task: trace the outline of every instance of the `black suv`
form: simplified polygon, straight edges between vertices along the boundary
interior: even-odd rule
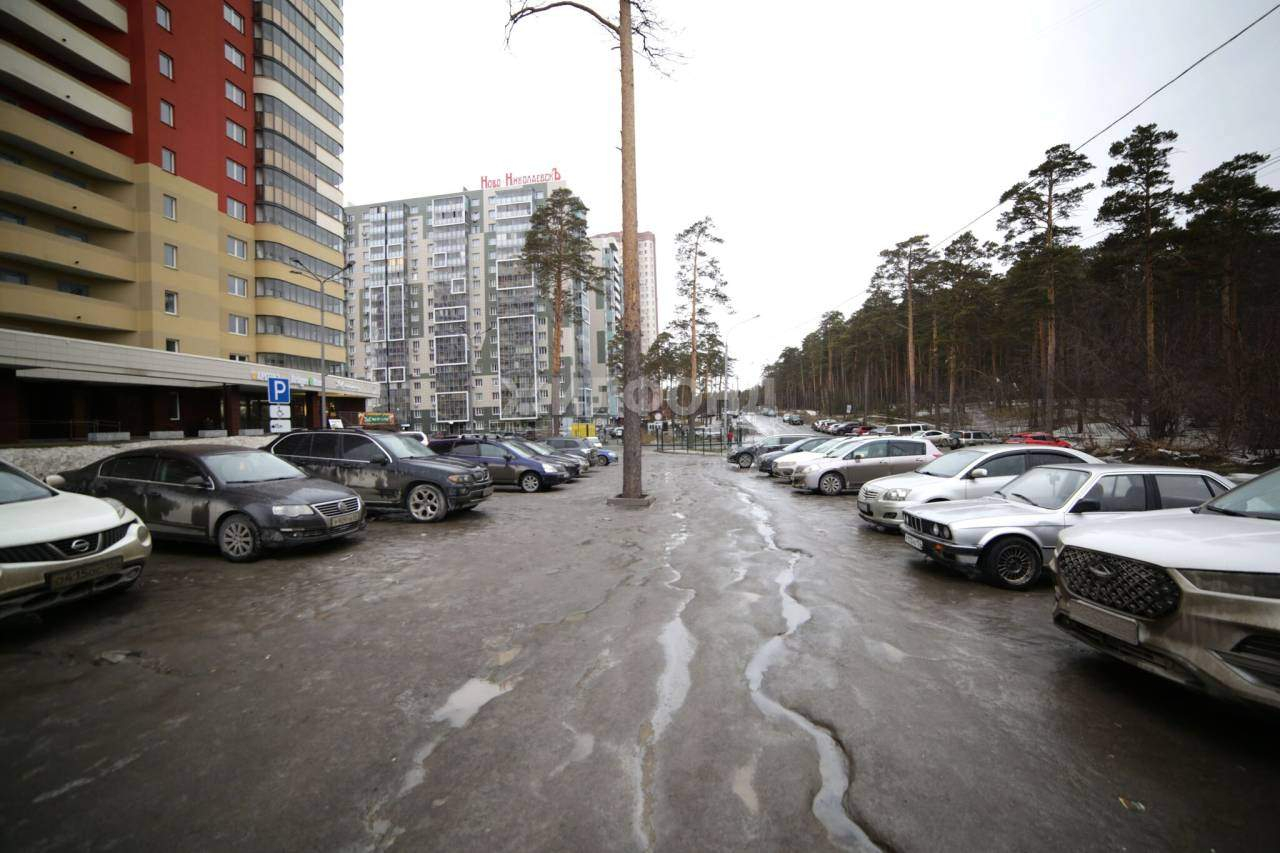
[[[449,512],[474,507],[493,492],[492,479],[484,466],[441,456],[415,438],[397,433],[355,429],[336,430],[297,430],[279,437],[268,444],[264,449],[294,464],[313,476],[343,484],[355,491],[370,508],[404,508],[417,521],[429,522],[442,520]]]

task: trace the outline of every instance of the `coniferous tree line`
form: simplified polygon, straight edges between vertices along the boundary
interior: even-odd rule
[[[1270,156],[1251,152],[1234,156],[1184,188],[1175,187],[1168,164],[1177,134],[1151,124],[1139,126],[1109,148],[1107,170],[1095,187],[1090,159],[1064,144],[1046,150],[1044,161],[1002,195],[1001,242],[983,242],[968,230],[941,246],[931,246],[926,235],[915,235],[883,251],[865,303],[849,316],[830,311],[798,345],[785,348],[766,372],[779,406],[888,416],[913,420],[925,412],[933,422],[963,429],[978,410],[1030,428],[1083,431],[1085,424],[1100,422],[1159,441],[1200,429],[1218,444],[1271,450],[1280,447],[1280,192],[1257,181]],[[1078,210],[1092,192],[1105,193],[1087,236]],[[1107,236],[1086,248],[1081,241],[1103,233]]]

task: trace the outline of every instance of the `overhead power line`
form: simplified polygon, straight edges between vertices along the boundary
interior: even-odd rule
[[[1124,113],[1072,149],[1073,153],[1081,150],[1138,110],[1144,105],[1205,61],[1271,15],[1280,9],[1280,3],[1277,3],[1227,39],[1210,50],[1142,99]],[[934,242],[930,246],[931,250],[938,248],[985,218],[1002,206],[1002,202],[997,202],[942,239]],[[820,317],[843,306],[857,297],[853,296],[814,316]],[[808,324],[812,320],[803,320],[789,327],[786,331]],[[1086,7],[1085,11],[1093,7]],[[1264,166],[1258,170],[1268,168]]]

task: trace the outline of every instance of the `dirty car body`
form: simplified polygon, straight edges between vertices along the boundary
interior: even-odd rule
[[[363,502],[349,488],[309,476],[294,466],[261,450],[225,445],[186,445],[127,451],[60,475],[69,490],[119,501],[141,518],[156,537],[215,543],[229,559],[253,559],[261,548],[275,548],[340,538],[362,530],[366,522]],[[236,539],[244,544],[229,547],[224,535],[233,519],[238,526]]]
[[[139,517],[121,503],[56,490],[15,467],[0,461],[0,620],[17,614],[33,612],[92,595],[130,588],[138,579],[151,552],[151,535]]]
[[[1280,710],[1280,468],[1201,505],[1064,531],[1054,558],[1055,600],[1054,620],[1058,627],[1098,650],[1158,676],[1219,695],[1252,700]]]

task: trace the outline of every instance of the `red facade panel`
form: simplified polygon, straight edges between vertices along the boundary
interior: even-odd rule
[[[245,204],[250,223],[253,219],[254,181],[252,0],[171,0],[163,5],[153,0],[126,0],[130,30],[126,35],[106,28],[89,27],[99,39],[130,59],[132,83],[128,85],[99,80],[89,81],[106,94],[131,107],[135,132],[131,135],[94,130],[88,135],[138,161],[162,165],[162,147],[175,151],[178,176],[218,193],[220,210],[229,196]],[[245,128],[246,144],[239,144],[227,135],[227,118]],[[245,24],[243,34],[224,18],[224,4],[239,13]],[[228,176],[227,158],[245,166],[245,184]],[[225,57],[224,45],[230,43],[245,58],[243,71]],[[238,106],[225,96],[228,80],[244,93],[245,107]],[[174,127],[161,122],[160,100],[174,105]],[[173,80],[161,74],[160,52],[173,58]],[[157,18],[157,5],[169,9],[170,30],[161,26]]]

